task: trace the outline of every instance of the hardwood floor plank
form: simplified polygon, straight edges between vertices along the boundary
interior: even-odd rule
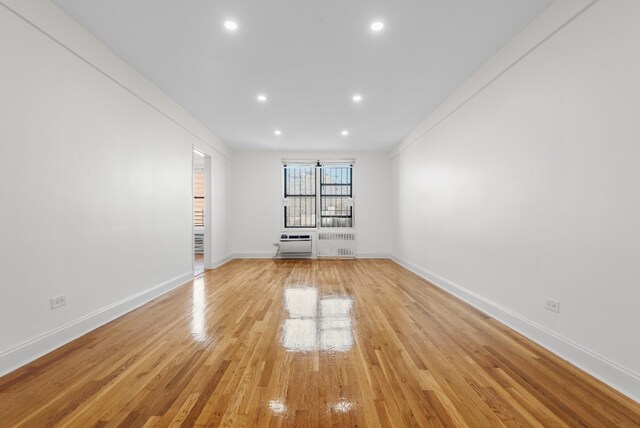
[[[640,405],[472,307],[451,296],[389,260],[234,260],[0,379],[0,425],[33,427],[48,426],[124,426],[128,427],[201,426],[299,427],[303,426],[538,427],[598,427],[640,427]]]

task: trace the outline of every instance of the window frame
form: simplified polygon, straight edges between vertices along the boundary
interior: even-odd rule
[[[354,160],[308,161],[295,161],[283,160],[281,177],[283,201],[282,202],[282,231],[300,230],[339,229],[355,229],[355,224],[354,175]],[[327,183],[321,183],[322,177],[318,177],[324,167],[342,167],[349,168],[349,184],[339,184],[350,186],[349,195],[323,195],[327,197],[337,196],[350,198],[349,206],[350,216],[322,216],[322,185],[332,185]],[[288,207],[290,198],[298,198],[300,197],[312,197],[315,201],[315,213],[313,226],[299,226],[287,224]],[[287,183],[289,173],[288,169],[293,167],[313,167],[315,170],[315,191],[313,195],[302,194],[298,195],[294,194],[288,194]],[[322,218],[349,218],[351,225],[343,227],[337,226],[322,226]]]
[[[289,230],[294,229],[317,229],[318,223],[318,217],[317,213],[318,205],[318,197],[317,192],[318,187],[317,166],[311,163],[295,163],[291,164],[283,163],[283,202],[287,200],[287,198],[313,198],[313,205],[315,209],[312,217],[313,219],[313,226],[292,225],[292,226],[287,225],[288,221],[288,204],[283,203],[283,228]],[[287,189],[288,173],[288,167],[311,167],[314,171],[313,194],[289,194]]]

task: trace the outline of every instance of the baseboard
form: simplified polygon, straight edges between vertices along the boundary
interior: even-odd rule
[[[207,269],[211,270],[216,269],[224,265],[234,259],[234,255],[230,255],[213,262],[212,262],[211,266]]]
[[[109,322],[184,284],[193,278],[193,272],[189,271],[153,287],[105,307],[17,346],[0,353],[0,377],[17,369]]]
[[[232,254],[231,259],[269,259],[274,258],[274,257],[276,253],[275,248],[272,253],[236,253]]]
[[[414,264],[392,255],[391,259],[403,267],[415,273],[436,286],[468,303],[478,309],[520,333],[567,361],[632,399],[640,403],[640,375],[540,325],[490,300]]]
[[[362,259],[388,259],[392,258],[390,253],[382,252],[374,252],[370,253],[358,253],[355,258]]]
[[[276,253],[275,251],[272,253],[234,253],[231,259],[275,259],[276,257]],[[306,256],[293,256],[289,257],[285,256],[279,256],[277,259],[280,260],[290,260],[301,259],[308,260],[318,258],[313,254]]]
[[[265,259],[274,258],[275,252],[273,253],[235,253],[229,257],[229,260],[236,259]],[[371,253],[358,253],[355,258],[362,259],[391,259],[391,253],[377,252],[373,252]],[[310,258],[316,259],[315,255]]]

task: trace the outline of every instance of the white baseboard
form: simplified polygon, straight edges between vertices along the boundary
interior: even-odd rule
[[[215,269],[224,265],[234,259],[234,255],[230,255],[228,256],[220,259],[211,263],[211,266],[207,269]]]
[[[405,260],[392,256],[392,260],[442,289],[466,302],[520,333],[567,361],[634,400],[640,403],[640,375],[528,319],[488,299]]]
[[[358,253],[355,258],[362,259],[391,259],[391,255],[390,253],[382,252],[374,252],[370,253]]]
[[[229,258],[232,259],[269,259],[274,258],[274,257],[276,253],[275,248],[274,251],[270,253],[235,253]]]
[[[276,252],[275,251],[271,253],[234,253],[231,259],[275,259]],[[315,254],[311,254],[313,255],[294,257],[296,256],[288,257],[284,256],[276,258],[277,260],[298,259],[303,259],[308,260],[317,258]]]
[[[105,324],[184,284],[193,278],[193,272],[190,271],[129,297],[105,307],[17,346],[0,353],[0,377],[19,368]]]
[[[236,253],[231,256],[228,260],[235,259],[265,259],[274,258],[275,252],[273,253]],[[391,253],[377,252],[371,253],[358,253],[355,258],[362,259],[391,259]],[[314,256],[310,257],[314,259],[317,258],[314,254]]]

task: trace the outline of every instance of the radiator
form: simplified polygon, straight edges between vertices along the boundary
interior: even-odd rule
[[[317,239],[317,251],[319,257],[333,257],[356,258],[356,236],[355,232],[335,231],[336,232],[319,232]]]
[[[278,248],[277,256],[288,257],[293,257],[312,256],[312,243],[311,236],[307,234],[282,234],[279,243],[277,244]]]

